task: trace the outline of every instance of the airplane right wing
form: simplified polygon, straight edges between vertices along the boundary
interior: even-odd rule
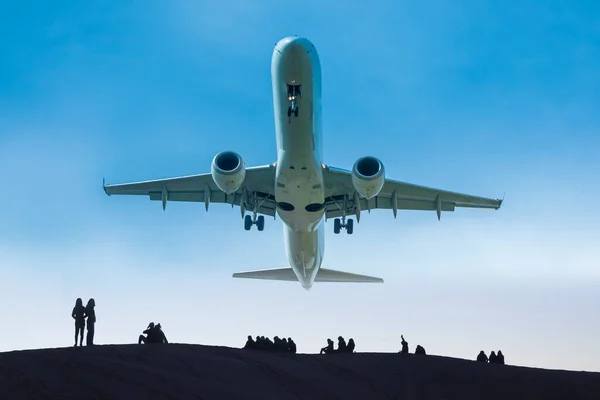
[[[168,201],[198,202],[204,202],[207,211],[210,203],[220,203],[240,206],[243,216],[244,210],[253,211],[256,206],[257,213],[275,217],[276,207],[273,190],[275,179],[275,166],[271,164],[262,166],[246,168],[246,176],[243,187],[236,192],[228,195],[219,189],[214,182],[211,173],[138,182],[119,184],[103,185],[105,193],[109,195],[144,195],[155,201],[161,201],[164,209]]]
[[[351,171],[328,166],[324,166],[323,172],[326,189],[325,200],[326,219],[354,215],[359,219],[361,210],[384,209],[393,210],[394,218],[398,210],[421,210],[436,211],[439,220],[442,211],[454,211],[456,207],[483,208],[499,210],[504,200],[481,197],[422,186],[404,182],[386,179],[381,191],[375,197],[368,199],[359,196],[353,185]]]

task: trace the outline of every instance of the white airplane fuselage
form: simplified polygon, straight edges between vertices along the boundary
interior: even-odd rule
[[[278,204],[277,212],[283,223],[284,241],[290,265],[304,288],[309,290],[321,265],[324,253],[324,189],[322,168],[321,93],[321,76],[320,61],[314,45],[308,39],[296,37],[286,37],[278,42],[273,51],[271,67],[277,151],[275,198]],[[293,98],[289,96],[289,85],[295,85],[302,92]],[[296,107],[298,112],[295,116]]]

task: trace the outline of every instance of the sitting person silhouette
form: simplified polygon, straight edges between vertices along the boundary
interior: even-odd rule
[[[354,338],[350,338],[347,345],[346,350],[347,353],[353,353],[355,349],[355,343],[353,339]]]
[[[496,357],[496,363],[504,365],[505,363],[504,356],[501,350],[499,350]]]
[[[258,346],[256,346],[256,342],[253,339],[251,335],[248,335],[246,345],[245,343],[244,349],[254,349]]]
[[[401,343],[402,347],[400,353],[403,354],[407,354],[409,353],[408,344],[404,338],[402,334],[401,336],[401,340],[402,339]]]
[[[327,346],[325,347],[320,350],[320,354],[324,354],[322,353],[328,354],[332,354],[334,351],[334,343],[331,339],[327,339]]]
[[[347,349],[347,345],[344,338],[341,336],[339,336],[338,339],[338,347],[336,351],[336,352],[341,353],[345,353]]]
[[[288,351],[293,354],[295,354],[297,349],[295,342],[290,338],[288,338]]]
[[[488,362],[488,358],[484,351],[482,350],[481,350],[477,357],[476,361],[481,362]]]

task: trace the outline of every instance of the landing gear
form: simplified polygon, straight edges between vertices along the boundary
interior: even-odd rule
[[[299,111],[299,109],[294,100],[291,104],[288,108],[287,116],[290,117],[291,117],[292,113],[293,113],[295,117],[298,117]]]
[[[344,215],[341,220],[340,218],[334,218],[334,232],[335,234],[339,234],[342,228],[345,228],[347,233],[349,235],[353,233],[353,220],[349,218],[346,222],[346,218]]]
[[[256,225],[258,230],[259,231],[263,231],[265,222],[264,217],[263,215],[258,216],[254,215],[255,216],[246,215],[244,219],[244,227],[246,231],[247,231],[251,230],[252,226],[252,225]]]
[[[346,215],[347,209],[347,204],[348,200],[345,194],[341,206],[339,202],[332,198],[331,199],[336,205],[342,213],[342,218],[334,218],[334,233],[339,234],[342,228],[346,229],[347,234],[351,235],[353,232],[353,219],[347,219]]]
[[[299,109],[297,103],[297,99],[302,97],[302,86],[295,84],[295,81],[292,81],[292,83],[287,85],[288,89],[287,91],[288,99],[291,103],[288,108],[287,115],[290,118],[293,113],[295,117],[298,117]]]
[[[258,211],[267,198],[264,198],[259,202],[256,191],[250,201],[251,208],[253,209],[252,216],[248,215],[244,215],[244,229],[247,231],[251,230],[252,226],[256,224],[258,231],[264,231],[265,220],[263,215],[258,215]],[[247,199],[243,201],[247,206]]]

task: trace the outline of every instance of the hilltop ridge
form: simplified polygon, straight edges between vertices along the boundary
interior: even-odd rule
[[[472,361],[439,356],[389,353],[363,353],[327,355],[270,353],[261,351],[185,344],[163,345],[102,345],[87,347],[28,350],[0,353],[0,398],[9,399],[81,399],[85,398],[120,399],[267,399],[397,399],[477,400],[508,399],[600,399],[600,373],[554,370],[479,363]]]

